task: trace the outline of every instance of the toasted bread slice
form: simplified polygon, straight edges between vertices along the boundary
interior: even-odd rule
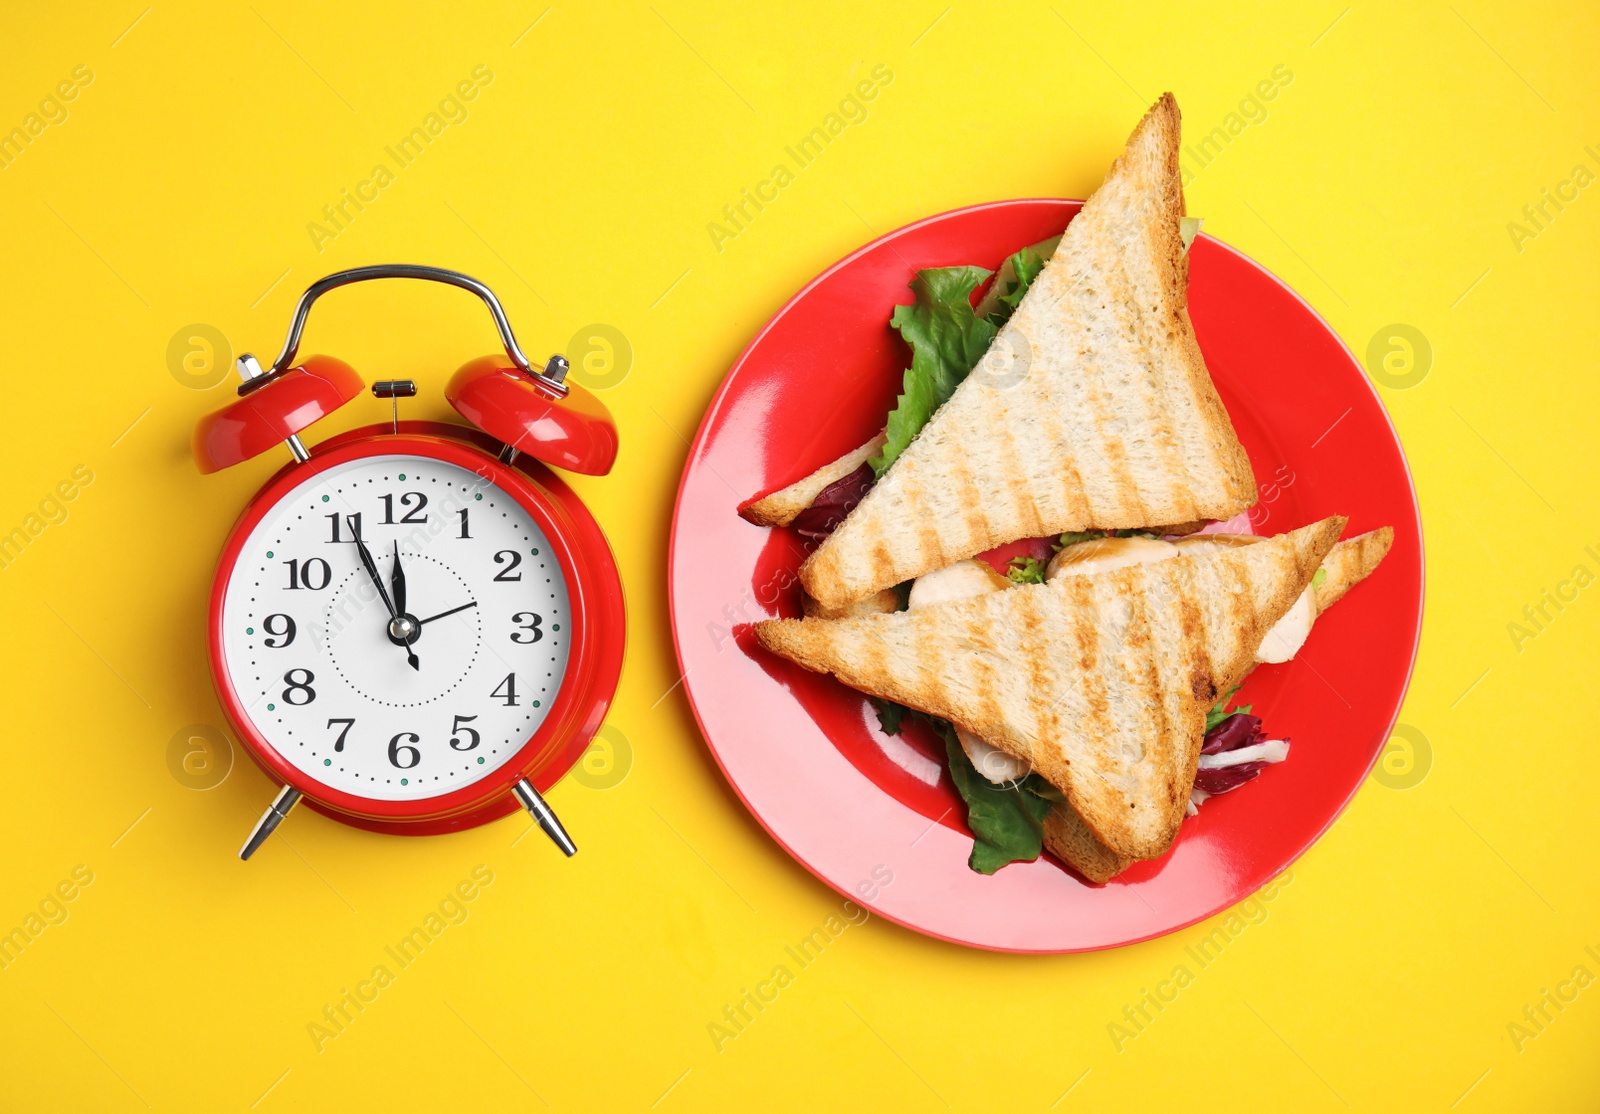
[[[832,608],[1016,539],[1087,529],[1138,528],[1231,516],[1253,504],[1256,493],[1250,464],[1207,372],[1186,309],[1187,262],[1178,225],[1185,210],[1179,178],[1179,111],[1168,93],[1145,116],[1103,183],[1068,226],[1061,243],[985,356],[848,517],[804,564],[799,574],[808,593]]]
[[[1334,517],[1256,545],[1015,588],[911,611],[837,620],[769,620],[756,624],[757,638],[770,650],[818,672],[829,672],[856,689],[937,715],[1027,762],[1063,792],[1096,837],[1118,854],[1147,858],[1162,853],[1176,835],[1193,781],[1208,707],[1247,671],[1263,635],[1290,607],[1336,540],[1345,520]]]
[[[1140,860],[1134,857],[1119,854],[1100,841],[1070,804],[1056,803],[1052,807],[1043,824],[1044,848],[1092,883],[1105,883]]]
[[[891,613],[901,609],[900,595],[894,589],[886,589],[837,610],[827,609],[809,596],[802,595],[802,611],[808,618],[833,619],[857,617],[874,614]]]
[[[1099,840],[1070,805],[1060,802],[1053,806],[1045,822],[1043,835],[1045,848],[1091,882],[1102,883],[1121,873],[1138,860],[1132,857],[1118,854]],[[1319,615],[1374,570],[1386,554],[1392,542],[1393,529],[1385,527],[1338,542],[1324,559],[1320,567],[1329,571],[1328,575],[1316,589],[1317,611]]]
[[[1327,576],[1315,590],[1316,611],[1319,616],[1354,586],[1373,572],[1388,553],[1393,541],[1393,527],[1386,526],[1339,542],[1324,561],[1322,567],[1327,570]]]
[[[885,442],[885,435],[880,433],[865,444],[845,454],[791,485],[740,507],[740,515],[754,524],[766,526],[786,526],[813,502],[825,488],[855,471],[871,457],[880,452]]]
[[[743,505],[738,513],[747,520],[759,526],[787,526],[804,510],[808,508],[827,486],[849,475],[879,451],[885,442],[885,436],[881,433],[870,442],[843,455],[793,484]],[[1198,532],[1212,521],[1201,519],[1176,524],[1150,526],[1149,532],[1157,535],[1180,536]]]

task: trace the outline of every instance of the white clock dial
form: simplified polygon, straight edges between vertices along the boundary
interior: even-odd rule
[[[569,656],[571,625],[568,587],[546,536],[526,511],[505,492],[467,469],[426,457],[388,454],[356,460],[318,472],[269,509],[243,544],[226,591],[223,609],[225,667],[250,723],[286,760],[328,786],[366,798],[399,801],[439,796],[470,784],[502,767],[538,729],[561,686]],[[404,582],[402,603],[392,581],[397,551]],[[355,537],[363,541],[379,577],[373,582]]]

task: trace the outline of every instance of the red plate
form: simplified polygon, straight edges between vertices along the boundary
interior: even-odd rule
[[[795,570],[805,554],[798,534],[750,525],[735,514],[739,503],[802,477],[877,432],[894,401],[909,354],[887,323],[892,305],[912,301],[907,285],[917,268],[975,263],[995,269],[1009,252],[1060,232],[1081,202],[1019,199],[954,211],[903,228],[855,252],[810,283],[755,337],[716,394],[692,446],[675,509],[669,572],[674,635],[687,692],[709,746],[735,790],[773,837],[820,879],[884,917],[931,936],[978,947],[1025,952],[1064,952],[1114,947],[1177,930],[1244,899],[1283,870],[1332,824],[1359,787],[1387,741],[1408,684],[1420,632],[1423,586],[1421,528],[1414,490],[1396,433],[1360,366],[1327,324],[1289,288],[1243,255],[1204,235],[1192,247],[1189,308],[1208,366],[1251,460],[1262,496],[1251,517],[1255,533],[1273,534],[1337,513],[1349,516],[1348,536],[1387,524],[1395,530],[1394,546],[1380,569],[1324,616],[1294,661],[1257,668],[1238,699],[1253,703],[1271,736],[1292,738],[1291,756],[1237,791],[1208,801],[1162,859],[1141,863],[1104,886],[1092,886],[1049,856],[983,877],[965,866],[971,845],[963,805],[943,769],[942,746],[928,734],[882,735],[867,700],[833,680],[769,656],[754,643],[748,624],[765,616],[799,614]]]

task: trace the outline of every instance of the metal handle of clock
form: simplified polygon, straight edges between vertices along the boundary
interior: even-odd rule
[[[496,296],[486,284],[466,274],[432,266],[408,264],[383,264],[355,268],[330,274],[309,286],[300,298],[284,345],[268,374],[278,374],[290,366],[297,352],[311,306],[322,294],[346,285],[376,279],[394,278],[417,279],[444,283],[472,292],[484,301],[493,317],[506,354],[520,370],[563,398],[569,391],[563,380],[566,372],[566,360],[559,358],[553,359],[548,370],[536,370],[519,347],[506,314]]]

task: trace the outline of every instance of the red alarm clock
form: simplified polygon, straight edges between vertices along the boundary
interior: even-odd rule
[[[576,761],[600,727],[619,680],[625,636],[623,588],[605,536],[581,501],[548,465],[596,476],[610,471],[618,448],[616,428],[604,405],[580,385],[566,382],[567,361],[556,355],[539,371],[524,357],[493,291],[468,275],[432,267],[386,264],[338,272],[311,285],[300,299],[282,353],[265,373],[250,354],[239,357],[239,399],[199,421],[192,445],[201,472],[214,473],[285,443],[295,459],[273,476],[246,508],[224,544],[209,604],[209,657],[219,701],[247,751],[281,789],[239,852],[247,860],[298,802],[358,828],[401,834],[433,834],[471,827],[525,808],[569,857],[577,848],[540,794]],[[307,449],[298,434],[363,392],[363,381],[349,365],[325,355],[294,361],[310,306],[321,294],[345,284],[379,278],[416,278],[451,284],[478,294],[493,314],[506,355],[473,359],[451,377],[445,396],[471,426],[397,419],[343,433]],[[414,382],[376,382],[374,394],[394,399],[416,394]]]

